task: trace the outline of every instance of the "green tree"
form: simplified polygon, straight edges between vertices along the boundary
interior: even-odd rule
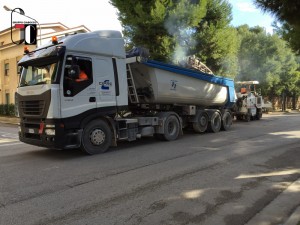
[[[239,47],[239,41],[236,29],[230,26],[230,22],[232,18],[231,11],[231,5],[227,1],[221,0],[208,0],[207,7],[207,12],[205,17],[201,21],[197,27],[197,31],[195,37],[197,43],[196,47],[194,51],[197,56],[210,68],[217,74],[230,77],[235,77],[238,71],[237,54]]]
[[[206,11],[206,0],[162,0],[133,0],[129,1],[117,0],[110,0],[111,4],[119,9],[119,19],[122,23],[124,36],[127,38],[127,43],[129,47],[142,45],[150,50],[151,56],[155,59],[167,61],[171,61],[174,56],[173,53],[179,45],[190,45],[192,41],[189,34],[193,33],[194,28],[205,15]]]
[[[289,23],[291,25],[300,25],[299,15],[300,9],[300,2],[298,1],[277,0],[255,0],[255,4],[262,9],[267,12],[269,12],[273,14],[281,21],[285,21]]]
[[[256,80],[260,81],[263,95],[272,97],[281,95],[284,92],[295,92],[299,89],[295,85],[300,81],[297,70],[299,66],[295,55],[287,45],[286,42],[279,38],[277,34],[271,35],[266,33],[264,29],[259,27],[250,28],[246,25],[238,27],[238,31],[241,38],[241,44],[238,56],[239,60],[240,71],[238,79],[243,80]]]
[[[233,77],[237,74],[238,67],[237,64],[237,53],[239,44],[236,29],[230,26],[231,16],[231,5],[225,0],[162,0],[141,1],[133,0],[124,2],[123,0],[111,0],[111,4],[119,9],[119,18],[123,26],[123,32],[129,47],[136,46],[142,46],[147,47],[150,51],[152,58],[169,62],[175,62],[179,61],[185,56],[195,54],[217,74]]]
[[[282,22],[279,27],[276,22],[275,24],[274,22],[273,26],[276,33],[285,40],[288,41],[292,49],[299,55],[300,53],[300,26],[295,26],[291,25],[286,22]]]
[[[300,1],[274,0],[254,0],[255,4],[259,7],[264,11],[269,12],[277,17],[277,18],[283,25],[278,29],[277,29],[284,39],[288,41],[293,49],[300,55],[300,22],[299,18],[300,8]]]

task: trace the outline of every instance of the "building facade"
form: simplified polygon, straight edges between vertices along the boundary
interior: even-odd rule
[[[14,104],[15,100],[14,99],[15,93],[19,82],[20,74],[20,69],[17,64],[24,54],[24,44],[17,45],[13,43],[11,39],[15,41],[20,39],[20,29],[13,29],[10,28],[0,31],[0,104]],[[60,23],[49,23],[47,24],[42,24],[38,27],[37,44],[38,46],[44,44],[50,41],[52,36],[56,36],[59,37],[77,33],[85,33],[91,31],[83,25],[73,28],[69,28],[64,25]],[[31,45],[27,47],[31,50],[35,49],[37,46]]]

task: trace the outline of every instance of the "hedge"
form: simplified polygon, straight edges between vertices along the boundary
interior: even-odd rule
[[[0,104],[0,115],[5,116],[15,116],[15,105],[13,104]]]

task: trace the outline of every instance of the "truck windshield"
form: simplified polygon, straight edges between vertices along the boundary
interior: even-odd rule
[[[26,86],[30,86],[42,84],[49,84],[53,83],[56,76],[57,71],[58,63],[52,63],[52,64],[40,66],[24,66],[22,72],[20,79],[20,87]]]

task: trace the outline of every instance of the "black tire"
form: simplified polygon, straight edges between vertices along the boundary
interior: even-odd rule
[[[250,122],[251,119],[251,115],[249,113],[245,115],[245,120],[246,122]]]
[[[112,134],[111,130],[109,126],[106,121],[100,120],[94,120],[89,123],[84,127],[82,137],[81,146],[81,150],[87,154],[92,155],[106,152],[111,145],[112,141]]]
[[[209,131],[214,132],[212,133],[216,133],[220,131],[222,123],[221,117],[219,113],[220,112],[213,112],[213,113],[210,118],[210,122],[208,128],[209,126]]]
[[[257,109],[257,112],[255,116],[256,119],[259,120],[262,118],[262,113],[261,109]]]
[[[202,133],[206,131],[208,126],[209,120],[208,114],[206,112],[202,111],[198,111],[195,117],[196,122],[193,122],[193,128],[196,133]]]
[[[169,115],[165,121],[164,126],[164,134],[162,134],[162,137],[167,141],[172,141],[177,139],[179,135],[180,131],[180,124],[176,116],[174,115]]]
[[[222,117],[222,124],[221,129],[225,131],[229,130],[231,128],[232,122],[232,116],[230,112],[226,111],[225,111]]]

